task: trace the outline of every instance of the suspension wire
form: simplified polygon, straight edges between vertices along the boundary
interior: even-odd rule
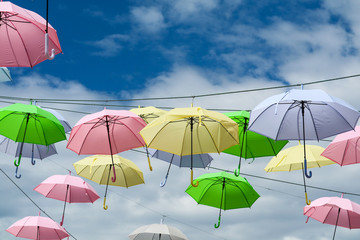
[[[43,210],[35,201],[31,199],[29,195],[24,192],[20,187],[20,186],[15,183],[3,170],[1,167],[0,170],[15,186],[30,200],[41,212],[42,212],[48,217],[53,220],[55,221],[52,217]],[[71,233],[66,230],[66,231],[73,239],[77,240]]]

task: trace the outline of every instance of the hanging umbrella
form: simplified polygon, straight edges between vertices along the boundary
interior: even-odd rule
[[[323,91],[318,89],[311,90],[293,89],[288,92],[270,97],[259,104],[252,111],[248,130],[253,131],[276,140],[303,140],[304,144],[304,173],[309,179],[312,175],[311,171],[307,173],[306,148],[306,144],[305,140],[320,140],[347,131],[354,129],[360,115],[358,111],[344,101],[329,95]]]
[[[52,59],[54,55],[62,52],[56,31],[53,27],[48,24],[46,20],[36,13],[18,6],[10,2],[0,2],[0,66],[5,67],[32,67],[41,62],[47,59]],[[52,49],[51,57],[48,52],[48,48]]]
[[[96,155],[87,157],[73,164],[76,171],[78,175],[88,179],[92,181],[102,185],[106,185],[103,207],[105,210],[109,207],[105,205],[106,201],[106,196],[108,188],[108,185],[119,186],[128,188],[128,187],[144,183],[144,179],[142,171],[137,167],[137,165],[130,161],[117,155],[113,155],[113,159],[108,155]],[[116,166],[116,173],[117,177],[114,182],[109,180],[111,173],[111,168],[115,168],[112,166]]]
[[[31,162],[34,166],[35,164],[35,160],[33,159],[41,159],[41,160],[52,155],[57,154],[57,152],[54,144],[51,144],[47,146],[43,145],[26,143],[22,143],[16,142],[10,139],[3,136],[0,136],[0,152],[1,152],[17,157],[19,157],[20,152],[21,144],[23,144],[22,155],[22,157],[31,158]]]
[[[214,111],[210,111],[199,107],[192,107],[190,108],[176,108],[171,110],[146,126],[140,133],[144,139],[148,147],[172,153],[178,155],[190,155],[191,183],[193,185],[193,154],[214,153],[218,153],[238,143],[238,124],[223,114]]]
[[[60,122],[64,128],[65,133],[69,133],[70,132],[72,128],[67,120],[58,112],[52,109],[42,107],[42,109],[43,109],[53,114]]]
[[[248,111],[237,111],[235,112],[229,112],[224,114],[236,122],[239,126],[239,144],[233,146],[223,151],[225,153],[234,155],[239,157],[238,169],[233,172],[238,177],[240,173],[241,159],[244,158],[246,159],[253,158],[269,156],[275,156],[289,141],[274,141],[274,140],[254,132],[247,130],[250,114]]]
[[[158,150],[150,149],[149,151],[151,152],[151,156],[170,163],[164,181],[159,186],[164,187],[166,183],[169,173],[171,165],[173,164],[180,167],[191,167],[191,159],[191,155],[182,156],[162,151]],[[209,154],[194,154],[196,155],[192,155],[193,157],[193,167],[196,168],[206,168],[210,163],[213,159]]]
[[[321,155],[328,158],[342,166],[347,165],[353,164],[360,163],[360,126],[356,126],[354,132],[353,130],[337,135],[333,141],[327,146]]]
[[[240,176],[235,176],[232,174],[225,172],[219,172],[217,173],[212,173],[204,174],[197,178],[199,182],[199,187],[195,188],[191,185],[186,189],[186,193],[187,193],[199,204],[215,207],[220,209],[219,214],[218,224],[213,225],[217,228],[220,226],[221,216],[221,210],[225,210],[243,208],[250,208],[256,200],[260,197],[259,195],[248,182],[246,179]]]
[[[304,171],[304,164],[302,156],[303,147],[299,142],[299,145],[285,149],[279,152],[277,156],[272,158],[265,168],[265,172],[286,171],[300,170]],[[308,164],[308,168],[320,167],[330,165],[335,163],[332,161],[320,155],[323,152],[324,148],[314,145],[306,145],[307,160]],[[308,199],[306,185],[304,174],[302,174],[303,176],[306,203],[309,204],[312,202]]]
[[[352,229],[360,229],[360,205],[345,198],[344,199],[342,194],[341,198],[337,197],[324,197],[314,200],[311,204],[304,207],[304,215],[308,216],[306,223],[310,217],[320,222],[332,225],[335,225],[333,236],[333,240],[335,239],[335,235],[337,226]]]
[[[150,239],[173,240],[188,240],[184,233],[183,233],[178,229],[172,226],[171,226],[164,224],[152,224],[150,225],[145,225],[138,228],[131,233],[129,235],[129,239],[134,240],[146,240]]]
[[[28,105],[17,103],[0,109],[0,134],[12,140],[20,143],[19,157],[18,160],[15,159],[14,163],[17,168],[20,164],[24,143],[38,144],[47,146],[54,143],[67,139],[63,127],[57,118],[52,114],[34,105]]]
[[[87,183],[79,177],[69,175],[54,175],[46,179],[33,189],[46,197],[62,201],[64,201],[64,207],[62,217],[60,224],[61,226],[63,225],[66,203],[85,203],[89,202],[93,203],[100,198],[93,187]]]
[[[144,107],[140,107],[140,106],[137,108],[130,109],[130,111],[136,114],[142,118],[147,124],[155,120],[159,117],[168,112],[166,111],[152,106]]]
[[[35,216],[28,216],[21,219],[16,222],[9,227],[6,231],[17,237],[29,239],[39,240],[43,239],[44,240],[60,240],[65,238],[69,236],[65,229],[57,223],[51,219],[47,217]]]
[[[11,81],[12,80],[9,69],[5,67],[0,67],[0,82],[9,81]]]
[[[102,111],[87,115],[79,120],[73,128],[68,141],[67,148],[75,152],[80,155],[102,154],[111,155],[119,153],[128,150],[144,146],[145,144],[139,133],[142,128],[146,126],[145,121],[132,112],[124,110],[112,110],[104,109]],[[112,159],[113,165],[113,171],[114,175],[111,180],[115,183],[116,179],[114,161]]]

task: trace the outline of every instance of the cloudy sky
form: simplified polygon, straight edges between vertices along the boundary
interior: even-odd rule
[[[56,56],[54,60],[41,63],[32,69],[20,68],[10,68],[14,82],[0,84],[0,94],[3,99],[8,96],[36,99],[86,99],[90,100],[111,99],[138,99],[158,97],[187,96],[294,84],[359,74],[360,58],[360,3],[356,1],[278,1],[274,0],[258,1],[235,0],[105,1],[50,1],[49,20],[57,32],[64,53]],[[223,213],[222,224],[219,229],[214,229],[213,224],[217,222],[218,209],[199,205],[184,192],[189,182],[189,170],[173,167],[165,188],[158,187],[167,170],[167,164],[152,158],[153,172],[149,171],[145,154],[129,151],[119,155],[134,161],[144,173],[146,184],[128,188],[111,187],[107,200],[109,208],[106,212],[102,208],[102,198],[93,204],[71,204],[67,206],[64,227],[77,239],[127,239],[128,234],[140,226],[160,222],[162,215],[166,215],[164,223],[177,227],[191,239],[263,239],[274,240],[329,239],[332,235],[334,227],[311,220],[307,223],[303,213],[304,199],[302,187],[251,177],[246,177],[261,196],[250,209],[229,210]],[[53,174],[68,174],[67,168],[75,172],[71,164],[83,158],[65,148],[66,141],[56,145],[59,153],[32,166],[28,161],[23,161],[20,170],[22,177],[19,181],[13,177],[13,157],[1,153],[2,163],[1,168],[44,210],[56,220],[60,221],[63,202],[46,198],[31,189]],[[29,215],[37,215],[39,211],[1,172],[0,239],[17,239],[5,231],[14,221]],[[348,192],[359,193],[358,178],[359,166],[340,167],[334,165],[312,170],[314,176],[307,181],[309,185]],[[194,105],[212,109],[251,109],[268,96],[280,93],[286,89],[195,98]],[[319,88],[352,104],[356,109],[360,109],[359,95],[360,83],[358,77],[304,87],[306,89]],[[301,183],[301,172],[267,173],[263,170],[270,158],[261,158],[250,164],[243,164],[243,173]],[[93,113],[110,104],[91,106],[52,103],[38,101],[38,105],[56,108],[73,125],[85,114],[76,112]],[[193,101],[189,99],[117,102],[112,104],[127,106],[188,107]],[[237,158],[224,154],[213,154],[214,160],[210,166],[229,170],[233,170],[237,164]],[[34,0],[12,2],[45,16],[45,1]],[[360,231],[337,228],[338,239],[350,240],[360,236]],[[313,200],[319,197],[341,195],[337,193],[308,188],[309,197]],[[201,170],[195,169],[195,177],[216,170],[211,169]],[[92,183],[100,196],[104,194],[105,187]],[[354,201],[360,203],[360,197],[344,195]],[[309,142],[327,147],[328,142]],[[112,109],[130,109],[117,106]]]

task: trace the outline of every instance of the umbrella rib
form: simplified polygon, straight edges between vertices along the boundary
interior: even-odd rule
[[[307,108],[310,114],[313,125],[314,126],[315,126],[315,122],[313,116],[313,115],[310,108],[310,104],[307,103],[305,106],[306,110]],[[317,140],[319,141],[319,139],[318,132],[316,127],[314,127],[315,132]]]
[[[168,122],[161,127],[156,133],[149,143],[148,142],[147,147],[152,147],[150,146],[151,144],[156,138],[165,127],[171,123],[173,123],[173,120],[172,122]]]
[[[284,115],[283,116],[279,125],[278,131],[274,140],[277,140],[278,138],[278,137],[280,130],[281,126],[282,126],[286,116],[288,114],[289,110],[292,106],[292,104],[290,104],[287,110],[286,110]],[[271,106],[275,105],[276,104],[272,104]],[[284,103],[285,105],[288,103]],[[261,114],[262,116],[262,113]]]
[[[334,108],[330,105],[328,103],[327,107],[328,106],[336,112],[346,123],[350,126],[353,131],[354,129],[354,127],[346,120],[342,114],[341,114]],[[356,120],[355,125],[357,122]],[[359,118],[358,116],[358,118],[357,121]]]
[[[128,184],[124,170],[121,165],[121,163],[117,164],[115,164],[119,166],[123,174],[126,188],[128,188]]]
[[[223,183],[222,182],[222,178],[220,177],[216,177],[216,180],[208,179],[211,180],[211,183],[207,184],[207,186],[203,188],[201,193],[200,196],[201,196],[197,202],[200,203],[202,200],[205,194],[208,190],[208,189],[217,184]]]

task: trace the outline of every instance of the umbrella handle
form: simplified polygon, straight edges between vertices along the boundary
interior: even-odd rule
[[[106,201],[106,197],[104,197],[103,208],[105,210],[109,209],[108,208],[108,205],[105,205]]]
[[[164,187],[167,181],[168,175],[166,175],[164,179],[160,184],[160,187]]]
[[[234,170],[234,174],[237,178],[240,174],[240,168]]]
[[[115,176],[111,177],[112,182],[115,182],[116,180],[116,174],[115,169],[115,165],[113,165],[113,175]]]
[[[196,184],[192,183],[194,182],[193,177],[193,169],[191,169],[191,185],[194,187],[198,187],[199,183],[199,181],[196,181]]]
[[[15,176],[18,180],[19,179],[21,178],[21,174],[18,175],[18,167],[17,166],[15,172]]]
[[[154,170],[153,169],[151,165],[150,159],[148,155],[147,157],[148,159],[148,163],[150,171]]]
[[[20,153],[18,160],[15,159],[14,161],[14,165],[17,167],[19,167],[21,159],[21,155]]]
[[[309,205],[311,204],[311,200],[308,199],[307,192],[305,192],[306,204]]]
[[[49,41],[48,37],[48,33],[45,33],[45,55],[48,60],[53,60],[55,56],[55,49],[51,49],[51,55],[49,55],[49,54],[48,50],[49,51],[48,47],[49,47],[48,41]]]
[[[34,165],[36,164],[36,162],[34,158],[34,152],[32,152],[31,164]]]
[[[214,228],[219,228],[220,226],[221,216],[220,214],[218,221],[218,223],[216,224],[214,224]]]
[[[312,173],[309,169],[309,172],[307,172],[307,162],[305,158],[304,161],[304,173],[307,178],[311,178],[312,177]]]

